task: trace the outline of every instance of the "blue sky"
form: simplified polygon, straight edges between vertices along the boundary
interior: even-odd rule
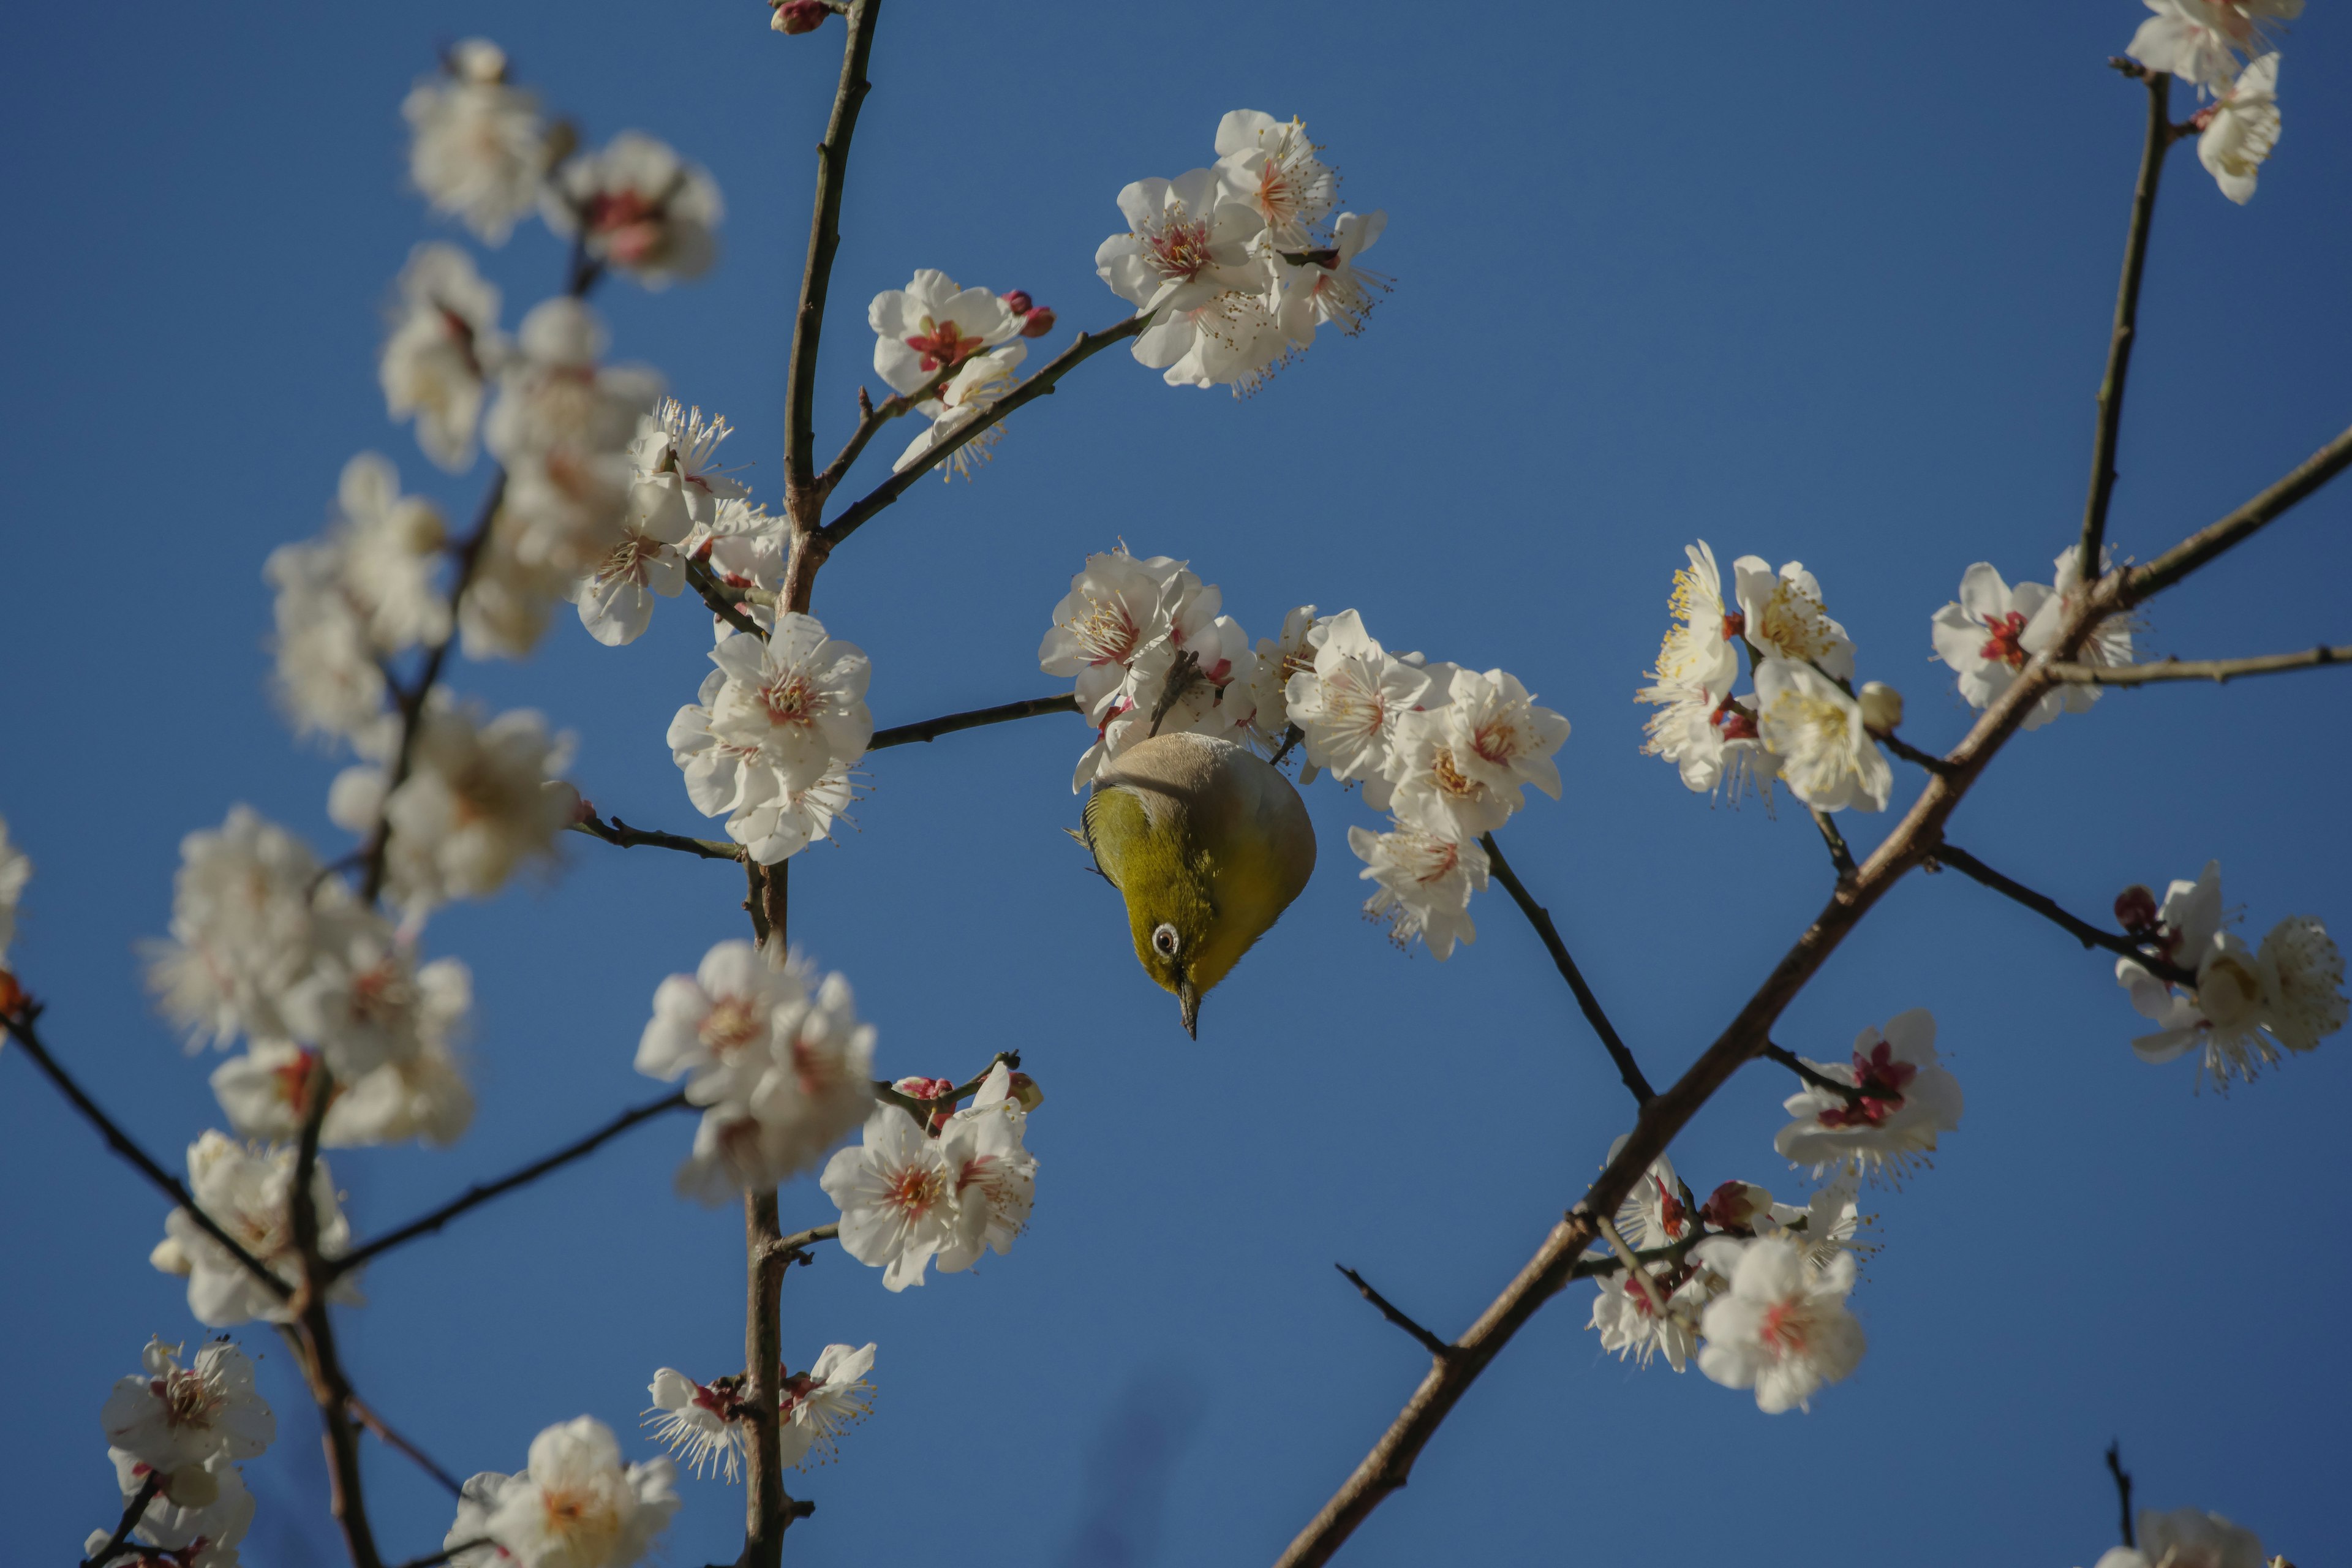
[[[925,482],[826,570],[816,611],[865,647],[879,724],[1045,692],[1033,650],[1087,552],[1187,556],[1254,635],[1296,603],[1356,608],[1391,646],[1517,673],[1572,722],[1563,801],[1538,800],[1504,835],[1650,1075],[1680,1071],[1759,981],[1825,895],[1829,870],[1805,818],[1689,795],[1639,753],[1633,703],[1685,542],[1804,561],[1861,647],[1861,672],[1909,696],[1908,738],[1948,745],[1965,730],[1927,623],[1972,561],[2044,574],[2075,533],[2142,95],[2100,65],[2145,14],[2132,4],[1761,7],[1727,2],[1615,18],[1556,6],[1033,5],[1014,9],[893,1],[875,55],[822,366],[822,451],[872,380],[861,306],[918,266],[1110,324],[1119,303],[1092,275],[1124,182],[1207,163],[1217,117],[1235,106],[1304,116],[1346,177],[1345,202],[1391,224],[1371,261],[1398,280],[1355,341],[1327,336],[1248,402],[1171,388],[1118,354],[1017,420],[970,485]],[[1330,1271],[1362,1270],[1442,1332],[1458,1332],[1532,1250],[1629,1121],[1629,1104],[1541,951],[1498,891],[1464,952],[1402,958],[1357,917],[1352,795],[1308,792],[1323,850],[1314,884],[1209,1003],[1197,1047],[1138,970],[1108,891],[1060,833],[1083,728],[1037,720],[875,756],[856,829],[795,867],[793,934],[847,973],[891,1073],[966,1074],[1015,1047],[1048,1091],[1031,1124],[1041,1195],[1009,1258],[887,1296],[838,1253],[794,1272],[784,1292],[787,1357],[879,1342],[874,1416],[834,1468],[795,1483],[819,1511],[791,1538],[806,1561],[1111,1563],[1269,1560],[1355,1463],[1420,1373],[1421,1355]],[[468,515],[484,475],[451,479],[383,420],[375,309],[411,245],[452,235],[404,190],[399,98],[437,44],[475,32],[593,139],[638,128],[714,173],[730,207],[717,271],[659,295],[608,289],[619,354],[725,413],[749,479],[772,500],[784,346],[838,31],[786,40],[755,4],[49,8],[21,19],[0,111],[20,172],[0,439],[16,498],[1,616],[0,806],[38,870],[12,961],[50,1007],[46,1027],[97,1094],[167,1158],[216,1119],[198,1061],[148,1012],[131,943],[164,929],[178,838],[245,800],[339,854],[323,816],[336,763],[292,742],[263,691],[269,598],[258,573],[274,544],[315,531],[355,451],[393,455],[411,486]],[[2145,1500],[2218,1508],[2304,1563],[2352,1553],[2336,1498],[2352,1356],[2324,1325],[2352,1282],[2323,1203],[2347,1174],[2338,1112],[2352,1091],[2344,1040],[2225,1099],[2139,1062],[2110,966],[1958,877],[1914,878],[1846,945],[1779,1027],[1782,1044],[1834,1056],[1859,1028],[1928,1006],[1969,1100],[1933,1170],[1878,1195],[1883,1249],[1854,1298],[1871,1350],[1807,1416],[1600,1354],[1574,1288],[1539,1316],[1349,1549],[1344,1562],[1633,1560],[1670,1542],[1759,1563],[2088,1563],[2112,1541],[2112,1436]],[[671,1195],[689,1123],[671,1121],[381,1263],[343,1331],[357,1386],[453,1469],[516,1468],[542,1425],[593,1413],[634,1451],[645,1384],[662,1364],[715,1375],[740,1363],[740,1223]],[[2352,30],[2324,5],[2295,27],[2282,89],[2288,130],[2249,207],[2176,153],[2158,213],[2112,537],[2143,559],[2237,503],[2352,418]],[[2341,676],[2111,694],[2094,712],[2020,739],[1961,811],[1953,839],[2074,909],[2219,859],[2253,936],[2291,912],[2347,921]],[[649,1096],[628,1062],[660,978],[742,930],[732,868],[583,841],[557,877],[437,918],[425,942],[473,967],[478,1121],[450,1152],[337,1156],[362,1235],[500,1171]],[[163,1207],[28,1068],[0,1060],[0,1322],[11,1332],[8,1555],[56,1560],[118,1508],[96,1413],[150,1333],[194,1338],[177,1283],[153,1272]],[[461,665],[459,689],[580,737],[574,776],[633,822],[696,827],[660,736],[704,661],[701,617],[668,605],[625,650],[598,647],[566,617],[524,665]],[[2146,646],[2217,657],[2341,641],[2349,490],[2329,491],[2152,610]],[[246,1559],[264,1568],[333,1552],[311,1412],[266,1336],[282,1439],[250,1472],[262,1513]],[[1675,1145],[1701,1190],[1737,1175],[1797,1193],[1769,1147],[1790,1083],[1748,1068]],[[435,1549],[448,1500],[396,1456],[372,1451],[370,1486],[386,1551]],[[740,1501],[697,1480],[663,1552],[677,1565],[731,1558]],[[485,259],[512,321],[560,279],[559,246],[535,225]],[[787,1189],[786,1225],[831,1217],[812,1180]]]

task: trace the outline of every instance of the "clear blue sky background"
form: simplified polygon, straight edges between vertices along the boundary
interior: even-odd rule
[[[1348,205],[1391,217],[1372,260],[1399,279],[1355,342],[1328,337],[1247,402],[1168,387],[1114,355],[1020,418],[972,484],[925,483],[826,572],[818,609],[872,654],[878,722],[1049,690],[1033,652],[1067,577],[1092,549],[1184,555],[1255,635],[1290,605],[1360,606],[1376,636],[1484,668],[1498,663],[1570,717],[1559,805],[1539,800],[1506,835],[1638,1055],[1662,1082],[1694,1057],[1792,940],[1830,886],[1803,816],[1711,809],[1639,753],[1630,697],[1662,628],[1668,574],[1693,539],[1803,559],[1862,648],[1862,671],[1908,694],[1911,738],[1948,744],[1966,727],[1947,671],[1927,662],[1929,617],[1974,560],[2030,578],[2074,534],[2143,98],[2102,67],[2145,15],[2131,0],[2066,5],[1582,7],[891,2],[876,54],[824,345],[821,447],[871,378],[863,303],[929,265],[1107,325],[1120,310],[1090,267],[1125,181],[1206,163],[1217,119],[1239,106],[1302,114],[1345,174]],[[1331,1271],[1336,1259],[1457,1332],[1515,1271],[1629,1121],[1627,1100],[1539,948],[1498,891],[1478,906],[1481,940],[1447,964],[1400,957],[1359,919],[1346,827],[1370,819],[1357,799],[1311,791],[1323,865],[1299,904],[1211,999],[1197,1047],[1137,970],[1112,897],[1057,829],[1075,820],[1073,721],[1038,721],[877,755],[857,830],[793,868],[794,935],[846,971],[893,1072],[963,1073],[1018,1047],[1050,1095],[1030,1134],[1044,1164],[1031,1232],[1009,1258],[898,1297],[829,1251],[784,1289],[784,1340],[796,1365],[829,1341],[878,1341],[880,1396],[791,1549],[806,1563],[1247,1563],[1270,1559],[1356,1462],[1421,1372],[1422,1358]],[[404,192],[397,108],[436,43],[478,32],[593,139],[636,127],[714,171],[730,206],[717,272],[648,297],[625,285],[600,299],[623,356],[661,366],[681,395],[730,415],[760,493],[773,498],[782,367],[839,33],[786,40],[756,4],[37,8],[13,24],[0,123],[17,168],[0,455],[9,475],[0,808],[39,864],[16,955],[61,1055],[156,1150],[175,1158],[216,1117],[205,1079],[147,1010],[130,946],[166,920],[177,840],[239,802],[341,846],[322,815],[331,761],[305,752],[268,710],[261,566],[275,543],[314,531],[347,457],[378,447],[412,483],[469,514],[480,475],[450,480],[383,420],[375,305],[417,239],[448,232]],[[2126,1045],[2137,1024],[2104,959],[1958,877],[1913,878],[1840,953],[1777,1033],[1834,1056],[1862,1026],[1930,1006],[1969,1099],[1935,1169],[1878,1201],[1877,1256],[1856,1301],[1872,1351],[1810,1415],[1769,1416],[1694,1373],[1634,1373],[1599,1354],[1580,1286],[1542,1313],[1429,1447],[1346,1560],[2089,1563],[2112,1541],[2111,1436],[2157,1505],[2211,1507],[2308,1564],[2352,1555],[2340,1492],[2351,1281],[2326,1205],[2344,1190],[2352,1043],[2334,1042],[2226,1100]],[[360,1389],[460,1473],[516,1467],[544,1424],[593,1412],[635,1451],[646,1383],[661,1363],[709,1377],[740,1364],[740,1219],[670,1194],[683,1119],[384,1260],[344,1320]],[[2175,153],[2159,206],[2113,535],[2147,557],[2265,484],[2352,418],[2352,27],[2315,5],[2287,52],[2287,132],[2250,209]],[[2341,675],[2112,695],[2089,716],[2022,738],[1954,828],[1956,840],[2086,912],[2220,857],[2250,933],[2291,912],[2351,921]],[[477,975],[478,1121],[457,1150],[338,1155],[332,1163],[365,1234],[573,1135],[655,1087],[629,1070],[661,977],[742,930],[740,878],[723,866],[572,844],[551,884],[446,912],[426,935]],[[0,1317],[13,1349],[0,1556],[54,1563],[117,1508],[97,1411],[151,1332],[194,1337],[178,1284],[145,1262],[163,1208],[23,1062],[0,1060]],[[608,810],[658,826],[698,826],[660,739],[705,670],[703,616],[667,605],[625,651],[596,647],[566,615],[528,664],[460,668],[461,689],[499,706],[535,705],[582,737],[576,776]],[[2342,642],[2349,491],[2339,487],[2156,608],[2147,646],[2187,657]],[[252,1468],[257,1568],[334,1559],[313,1417],[266,1334],[280,1444]],[[1744,1072],[1675,1147],[1696,1186],[1735,1176],[1800,1188],[1770,1150],[1784,1077]],[[368,1458],[389,1555],[437,1548],[449,1500],[396,1456]],[[694,1479],[665,1551],[676,1564],[732,1560],[741,1493]],[[559,247],[535,225],[488,259],[511,322],[557,284]],[[788,1224],[833,1213],[812,1181],[784,1195]]]

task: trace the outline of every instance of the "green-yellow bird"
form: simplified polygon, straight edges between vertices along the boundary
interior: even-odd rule
[[[1307,886],[1317,857],[1312,824],[1296,790],[1281,772],[1240,745],[1194,733],[1156,735],[1128,749],[1097,776],[1084,809],[1082,837],[1100,870],[1124,898],[1137,956],[1151,978],[1179,999],[1183,1027],[1196,1038],[1199,1003]]]

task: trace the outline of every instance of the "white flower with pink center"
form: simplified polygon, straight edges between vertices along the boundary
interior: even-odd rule
[[[1234,198],[1257,214],[1267,243],[1285,250],[1303,249],[1309,242],[1310,230],[1328,214],[1337,199],[1339,176],[1315,156],[1319,150],[1307,137],[1298,118],[1285,122],[1258,110],[1236,110],[1222,117],[1214,141],[1218,169]]]
[[[1822,812],[1851,808],[1874,812],[1885,809],[1894,785],[1891,765],[1867,731],[1856,699],[1811,665],[1768,656],[1756,671],[1757,732],[1764,747],[1772,753],[1778,773],[1799,801]]]
[[[290,1144],[268,1151],[237,1144],[215,1131],[207,1131],[187,1150],[188,1187],[198,1206],[257,1260],[291,1286],[300,1279],[300,1258],[293,1244],[289,1199],[298,1152]],[[166,1238],[150,1255],[159,1271],[187,1277],[189,1310],[198,1321],[219,1329],[255,1320],[275,1322],[289,1321],[287,1303],[263,1287],[230,1252],[198,1225],[185,1209],[173,1209],[165,1220]],[[318,1249],[330,1259],[348,1249],[350,1227],[340,1208],[326,1161],[314,1164],[312,1199],[318,1217]],[[356,1271],[338,1276],[331,1299],[349,1302],[358,1301]]]
[[[1656,1356],[1663,1355],[1673,1371],[1682,1373],[1697,1346],[1701,1316],[1708,1300],[1724,1288],[1722,1279],[1698,1264],[1661,1261],[1643,1265],[1648,1288],[1622,1270],[1601,1278],[1588,1326],[1598,1332],[1602,1350],[1644,1367]]]
[[[640,1425],[652,1427],[652,1439],[671,1450],[698,1477],[709,1469],[719,1471],[729,1485],[739,1481],[747,1448],[749,1407],[743,1400],[743,1376],[740,1373],[702,1384],[670,1367],[659,1368],[648,1388],[652,1403]]]
[[[119,1568],[130,1563],[169,1563],[173,1568],[240,1568],[237,1547],[249,1529],[257,1505],[236,1466],[224,1455],[216,1454],[205,1461],[163,1473],[159,1494],[149,1502],[112,1564]],[[109,1448],[125,1504],[154,1476],[154,1468],[123,1448]],[[112,1538],[112,1531],[100,1529],[87,1539],[85,1550],[93,1558]]]
[[[962,288],[941,270],[918,269],[906,288],[878,293],[869,304],[868,321],[877,337],[874,358],[877,374],[898,395],[912,395],[945,370],[952,370],[1021,334],[1024,321],[1002,298],[983,288]]]
[[[1753,1388],[1759,1408],[1769,1414],[1810,1408],[1810,1398],[1825,1384],[1842,1380],[1857,1367],[1866,1347],[1864,1331],[1845,1304],[1856,1277],[1853,1258],[1843,1253],[1823,1268],[1810,1268],[1801,1247],[1789,1239],[1767,1238],[1746,1244],[1730,1275],[1730,1290],[1705,1307],[1698,1366],[1707,1378],[1728,1388]]]
[[[1280,637],[1257,640],[1248,697],[1251,712],[1245,739],[1263,754],[1270,756],[1285,743],[1289,724],[1286,687],[1292,677],[1312,670],[1316,650],[1308,639],[1318,625],[1314,605],[1297,606],[1286,614]]]
[[[1798,562],[1786,563],[1776,574],[1762,557],[1749,555],[1734,562],[1741,634],[1763,655],[1816,668],[1834,679],[1850,680],[1854,669],[1854,646],[1840,624],[1826,615],[1818,580]]]
[[[511,1476],[484,1471],[467,1481],[445,1548],[488,1542],[452,1555],[454,1568],[624,1568],[639,1561],[678,1507],[673,1463],[667,1458],[625,1466],[610,1428],[584,1415],[543,1430],[530,1444],[526,1470]]]
[[[2168,72],[2197,86],[2201,93],[2226,89],[2238,73],[2235,54],[2258,55],[2268,47],[2269,21],[2294,19],[2303,10],[2303,0],[2145,0],[2154,16],[2141,24],[2126,52],[2152,70]]]
[[[256,1390],[253,1364],[236,1346],[225,1339],[205,1343],[189,1364],[182,1365],[180,1346],[168,1346],[155,1336],[142,1353],[143,1374],[120,1379],[100,1415],[109,1443],[155,1470],[173,1471],[218,1456],[237,1461],[257,1457],[275,1439],[275,1415]]]
[[[1017,368],[1026,357],[1025,344],[1016,341],[968,359],[935,396],[917,403],[916,411],[933,422],[908,446],[892,466],[895,473],[938,461],[943,481],[960,475],[968,479],[976,463],[986,460],[1002,434],[1003,426],[993,426],[940,458],[936,455],[987,414],[989,408],[1018,385]]]
[[[1959,1084],[1937,1056],[1935,1018],[1925,1009],[1912,1009],[1858,1035],[1849,1062],[1805,1062],[1822,1077],[1859,1091],[1852,1095],[1810,1084],[1785,1100],[1783,1109],[1795,1119],[1776,1136],[1773,1147],[1786,1159],[1820,1175],[1834,1169],[1896,1178],[1927,1163],[1941,1133],[1956,1131],[1965,1106]]]
[[[1120,191],[1118,203],[1130,231],[1108,238],[1097,251],[1097,272],[1118,293],[1153,319],[1131,351],[1139,363],[1162,371],[1169,384],[1232,384],[1262,372],[1282,346],[1272,308],[1273,279],[1265,262],[1252,256],[1253,243],[1263,231],[1264,220],[1218,169],[1198,169],[1172,182],[1155,178],[1133,183]]]
[[[652,1018],[642,1033],[634,1066],[638,1072],[664,1081],[685,1078],[688,1100],[697,1106],[749,1105],[751,1091],[772,1061],[776,1009],[803,999],[813,975],[806,962],[776,963],[749,941],[728,940],[712,946],[693,974],[672,974],[661,982],[654,996]]]
[[[2033,653],[2025,641],[2028,626],[2053,595],[2053,589],[2042,584],[2022,583],[2011,588],[1990,563],[1972,564],[1963,575],[1958,599],[1936,613],[1932,622],[1935,652],[1956,674],[1960,696],[1979,710],[1999,698],[2023,669]],[[2025,729],[2039,728],[2056,713],[2046,701],[2038,705],[2022,721]]]
[[[1475,838],[1454,840],[1392,819],[1391,830],[1377,834],[1360,826],[1349,828],[1349,848],[1367,864],[1359,879],[1374,880],[1379,889],[1363,906],[1367,918],[1389,924],[1391,939],[1402,949],[1418,937],[1440,962],[1449,958],[1457,942],[1475,942],[1475,929],[1467,910],[1471,896],[1486,886],[1490,862]]]
[[[1003,1256],[1025,1227],[1034,1205],[1036,1160],[1024,1146],[1027,1114],[1011,1096],[1011,1071],[1002,1061],[989,1072],[971,1106],[951,1115],[938,1137],[941,1157],[950,1174],[955,1212],[950,1239],[940,1249],[937,1260],[942,1273],[968,1268],[988,1250]]]
[[[883,1284],[893,1293],[924,1283],[929,1261],[954,1240],[951,1226],[957,1215],[955,1189],[959,1173],[949,1166],[940,1141],[928,1137],[910,1114],[887,1104],[877,1106],[866,1121],[862,1143],[835,1152],[820,1179],[820,1185],[841,1211],[839,1239],[844,1250],[863,1263],[884,1269]]]
[[[436,212],[457,216],[488,245],[502,245],[516,221],[534,206],[549,154],[547,131],[534,96],[508,83],[505,54],[487,39],[468,38],[452,47],[446,57],[446,73],[419,80],[403,103],[403,113],[413,130],[409,175]]]
[[[2198,143],[2199,158],[2226,196],[2242,206],[2254,195],[2259,169],[2277,143],[2282,125],[2276,93],[2280,57],[2273,51],[2252,60],[2215,101],[2196,117],[2202,123]]]
[[[474,462],[476,437],[490,376],[508,349],[498,325],[500,292],[479,275],[467,251],[444,242],[426,242],[415,247],[397,279],[391,330],[379,356],[379,376],[390,416],[396,422],[415,418],[417,441],[434,464],[450,472],[462,472]]]
[[[1054,624],[1039,645],[1040,668],[1047,674],[1076,679],[1076,700],[1089,721],[1100,725],[1129,679],[1129,668],[1144,651],[1169,637],[1180,610],[1192,610],[1188,601],[1202,592],[1200,579],[1170,557],[1135,558],[1122,545],[1112,552],[1090,555],[1053,612]],[[1219,600],[1209,598],[1208,616],[1214,618]]]
[[[720,744],[748,749],[787,791],[797,792],[816,784],[832,767],[852,765],[864,754],[874,727],[864,698],[872,666],[856,646],[829,637],[815,618],[789,610],[780,616],[768,639],[740,632],[721,639],[709,657],[727,679],[710,703],[710,732]]]
[[[802,1470],[829,1462],[837,1456],[839,1435],[868,1415],[875,1389],[866,1375],[873,1368],[877,1346],[872,1342],[856,1349],[845,1343],[828,1344],[805,1373],[781,1373],[779,1447],[782,1463]]]
[[[1311,669],[1292,676],[1286,692],[1289,720],[1303,731],[1307,762],[1341,781],[1363,784],[1366,802],[1377,809],[1386,809],[1400,721],[1432,695],[1429,673],[1389,654],[1366,632],[1359,613],[1351,609],[1328,618],[1315,628],[1323,636]]]
[[[1280,302],[1276,314],[1283,334],[1300,348],[1310,344],[1318,324],[1334,324],[1348,337],[1360,334],[1377,301],[1376,294],[1391,292],[1392,285],[1389,278],[1358,265],[1358,258],[1379,239],[1386,226],[1384,210],[1367,215],[1343,213],[1334,225],[1331,245],[1280,250]]]
[[[668,145],[638,132],[623,132],[602,150],[572,159],[545,187],[540,208],[551,231],[568,237],[578,234],[588,256],[655,290],[706,272],[716,258],[715,228],[725,210],[719,189],[707,170],[686,162]]]

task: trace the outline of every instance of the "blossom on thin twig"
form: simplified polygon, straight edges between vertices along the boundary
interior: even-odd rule
[[[1754,1389],[1759,1408],[1769,1414],[1810,1408],[1810,1397],[1826,1384],[1842,1380],[1857,1367],[1866,1346],[1862,1329],[1845,1304],[1856,1274],[1853,1257],[1842,1254],[1821,1270],[1808,1268],[1801,1248],[1792,1241],[1769,1237],[1746,1244],[1731,1274],[1729,1291],[1707,1304],[1702,1318],[1698,1365],[1706,1377],[1727,1387]]]
[[[1489,868],[1488,856],[1474,837],[1453,838],[1392,819],[1390,830],[1377,834],[1360,826],[1349,828],[1349,847],[1367,865],[1359,879],[1376,881],[1378,891],[1363,905],[1366,917],[1389,922],[1391,938],[1402,949],[1418,936],[1437,960],[1448,959],[1457,942],[1475,942],[1475,929],[1467,909],[1473,892],[1486,888]]]
[[[1883,1028],[1866,1028],[1856,1038],[1850,1063],[1806,1061],[1816,1073],[1861,1091],[1853,1098],[1810,1083],[1783,1103],[1794,1120],[1774,1138],[1775,1150],[1796,1165],[1811,1166],[1816,1176],[1835,1168],[1869,1175],[1902,1174],[1925,1163],[1937,1147],[1939,1134],[1956,1130],[1965,1105],[1960,1087],[1937,1056],[1935,1018],[1926,1009],[1913,1009],[1890,1019]]]
[[[624,1568],[639,1561],[678,1507],[673,1463],[666,1458],[624,1466],[614,1434],[602,1423],[584,1415],[544,1429],[531,1441],[525,1470],[510,1476],[484,1471],[467,1479],[462,1490],[456,1519],[444,1542],[445,1548],[471,1547],[449,1557],[453,1568]]]
[[[1812,666],[1769,656],[1756,671],[1758,737],[1777,760],[1778,773],[1799,800],[1818,810],[1884,810],[1892,793],[1892,768],[1868,732],[1856,700]]]
[[[301,1279],[301,1259],[293,1241],[289,1199],[298,1152],[290,1145],[266,1152],[240,1144],[209,1130],[187,1150],[188,1188],[197,1205],[252,1257],[290,1286]],[[187,1277],[189,1309],[200,1322],[218,1329],[254,1320],[274,1322],[291,1321],[289,1305],[268,1289],[183,1208],[174,1208],[165,1219],[166,1237],[150,1255],[159,1271]],[[313,1165],[311,1200],[318,1217],[317,1251],[330,1260],[348,1250],[350,1225],[341,1213],[326,1163],[322,1159]],[[331,1299],[352,1302],[360,1300],[354,1272],[338,1276]]]

